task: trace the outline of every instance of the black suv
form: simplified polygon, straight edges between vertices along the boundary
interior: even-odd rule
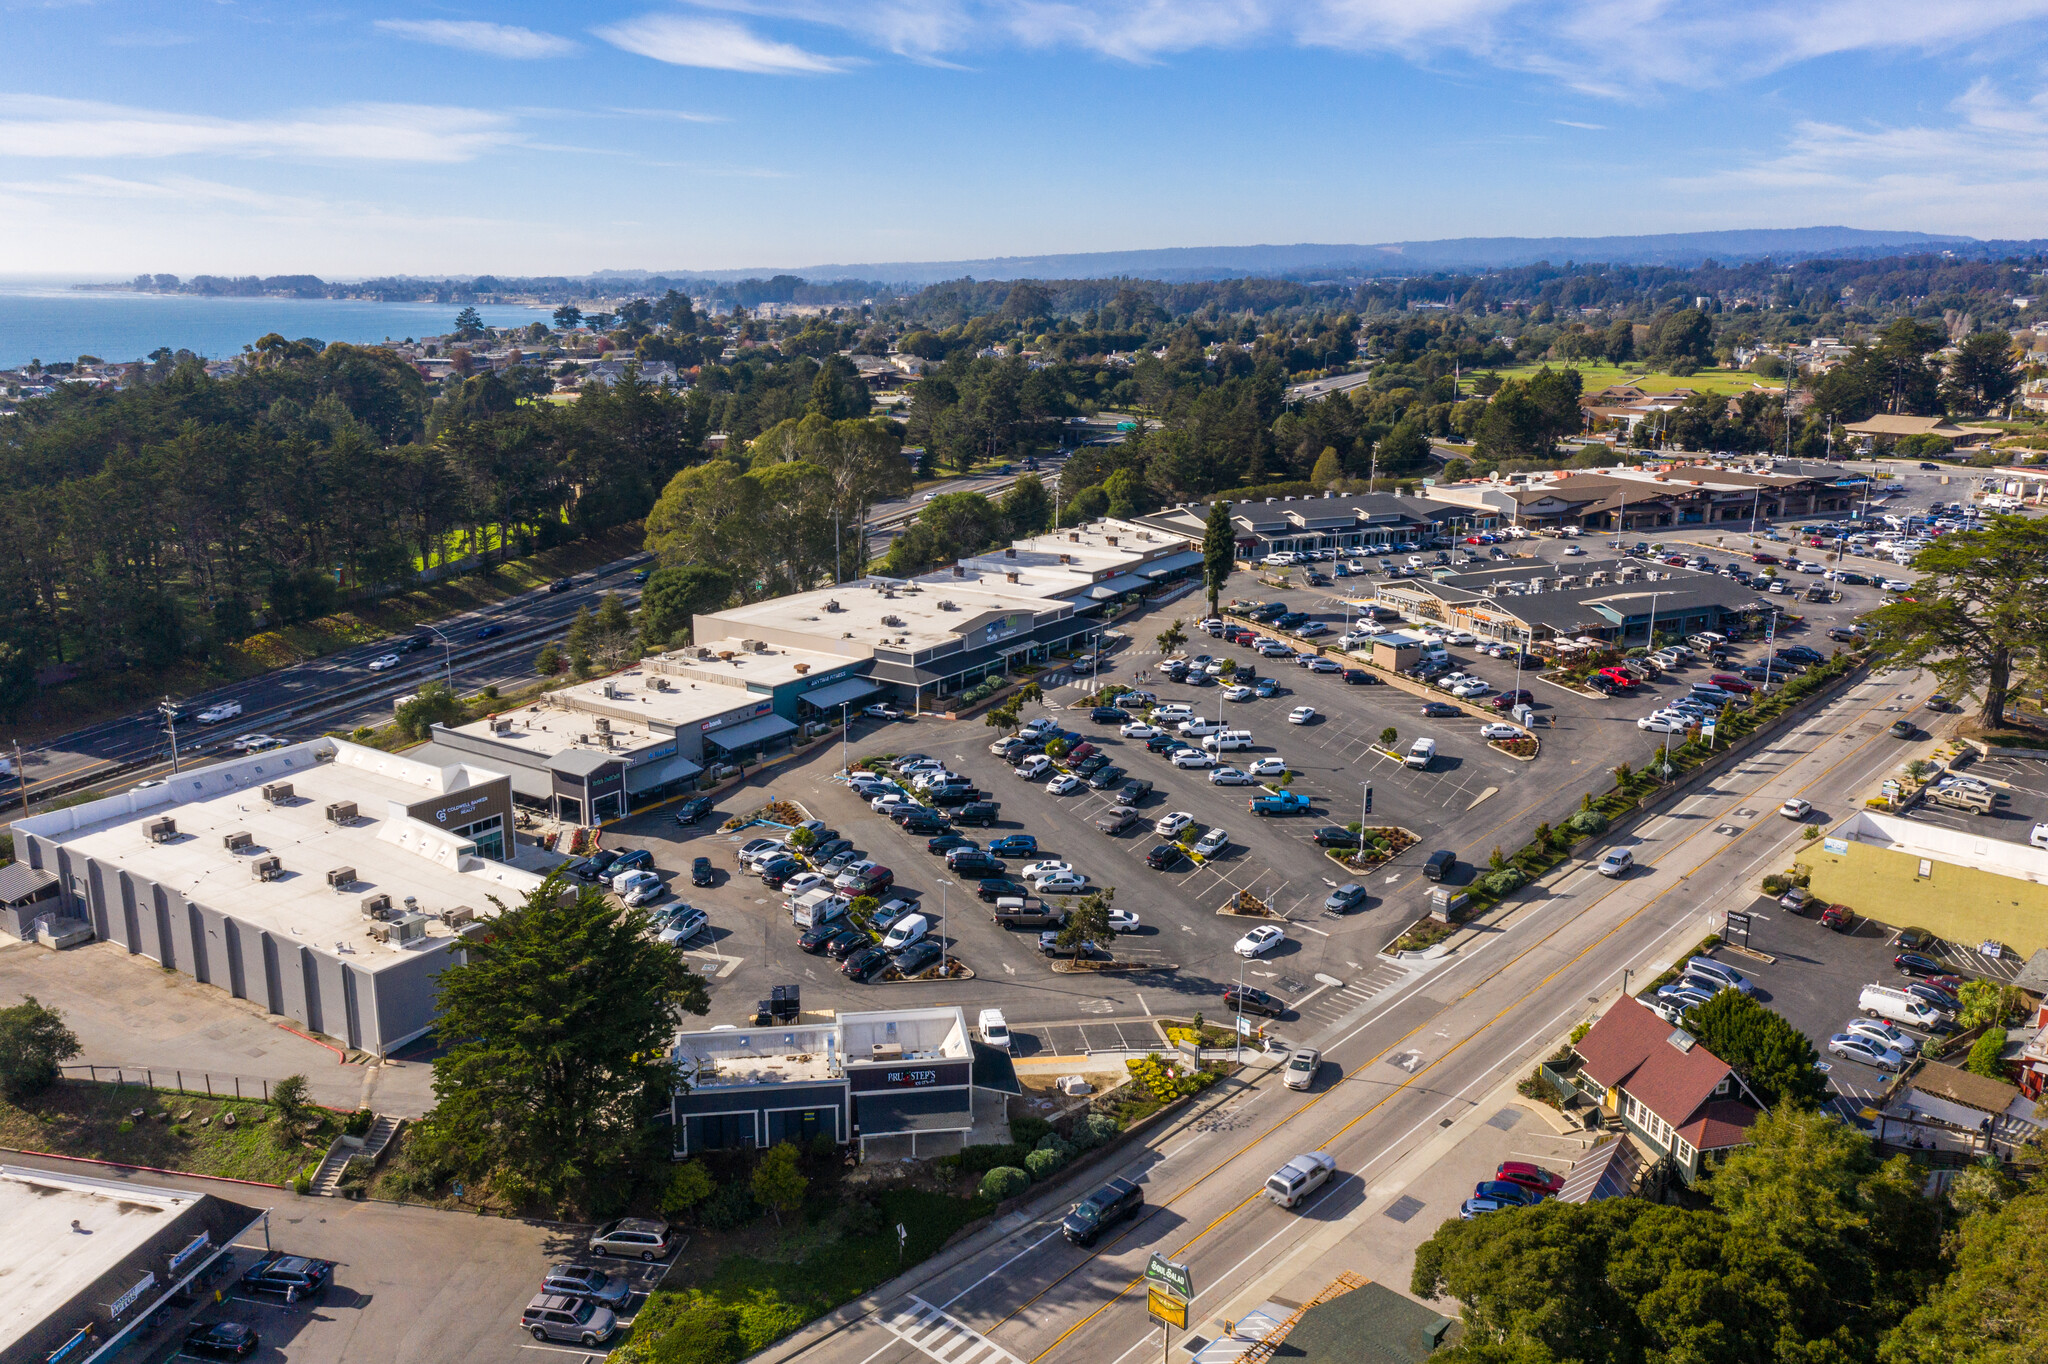
[[[1254,987],[1241,987],[1233,985],[1222,991],[1225,1010],[1249,1014],[1257,1014],[1278,1019],[1286,1012],[1286,1005],[1276,997]]]
[[[1125,712],[1119,708],[1112,706],[1105,705],[1092,708],[1090,718],[1094,723],[1113,724],[1121,724],[1128,718]]]
[[[1023,898],[1029,893],[1026,887],[1011,879],[999,877],[992,877],[978,881],[977,894],[982,901],[990,903],[1002,898],[1010,897]]]
[[[709,797],[696,797],[685,802],[676,812],[675,819],[678,824],[687,826],[695,823],[712,809],[713,803]]]
[[[1170,869],[1183,860],[1184,854],[1178,846],[1172,843],[1159,843],[1147,855],[1147,866],[1156,870]]]
[[[1145,1205],[1142,1190],[1128,1179],[1116,1178],[1075,1205],[1061,1222],[1061,1232],[1066,1240],[1076,1245],[1089,1246],[1094,1245],[1103,1229],[1138,1212]]]
[[[275,1294],[297,1301],[317,1293],[327,1285],[333,1268],[333,1262],[291,1255],[268,1255],[242,1275],[241,1286],[245,1292]]]
[[[971,801],[956,810],[953,817],[955,824],[966,826],[989,826],[994,824],[998,815],[998,803],[986,801]]]

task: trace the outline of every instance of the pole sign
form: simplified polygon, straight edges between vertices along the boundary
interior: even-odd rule
[[[1745,912],[1729,911],[1726,915],[1726,931],[1731,934],[1740,933],[1746,946],[1750,936],[1751,916]]]
[[[1158,1284],[1148,1284],[1148,1310],[1152,1318],[1163,1325],[1186,1331],[1189,1307],[1186,1301],[1177,1297]]]
[[[1149,1259],[1145,1275],[1148,1286],[1157,1285],[1178,1296],[1184,1303],[1194,1296],[1190,1271],[1186,1265],[1168,1260],[1158,1252],[1153,1252]]]

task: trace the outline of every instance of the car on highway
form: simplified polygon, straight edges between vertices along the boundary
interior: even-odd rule
[[[243,714],[244,709],[241,703],[236,701],[226,701],[214,705],[197,713],[194,718],[198,723],[206,725],[216,724]]]
[[[1625,848],[1616,848],[1608,851],[1595,866],[1600,875],[1610,877],[1620,877],[1626,875],[1634,864],[1632,852]]]
[[[1842,1033],[1830,1037],[1827,1047],[1830,1054],[1847,1058],[1886,1071],[1897,1071],[1904,1066],[1906,1059],[1902,1054],[1861,1035]]]
[[[1284,1070],[1284,1082],[1288,1088],[1305,1091],[1311,1088],[1321,1065],[1321,1052],[1314,1048],[1302,1048],[1291,1052]]]
[[[240,753],[255,753],[285,746],[285,740],[264,734],[249,734],[240,736],[231,741],[230,746],[233,751]]]
[[[397,667],[402,662],[399,653],[388,653],[372,660],[368,664],[368,669],[372,671],[384,671]]]
[[[573,578],[565,577],[549,582],[546,587],[546,591],[550,594],[557,594],[569,590],[573,585]]]
[[[1237,941],[1233,948],[1235,954],[1249,958],[1261,956],[1273,950],[1288,940],[1286,933],[1276,925],[1262,925],[1252,929]]]
[[[1206,858],[1213,858],[1229,845],[1229,833],[1220,827],[1211,827],[1199,837],[1193,846],[1194,852]]]
[[[1795,821],[1803,820],[1813,809],[1811,802],[1802,798],[1793,797],[1784,801],[1779,808],[1779,815]]]
[[[1316,709],[1310,705],[1300,705],[1290,711],[1287,717],[1287,722],[1296,725],[1306,725],[1313,721],[1317,714]]]
[[[1128,1179],[1117,1178],[1073,1206],[1060,1223],[1061,1234],[1070,1244],[1094,1246],[1104,1228],[1138,1213],[1145,1205],[1142,1188]]]
[[[494,623],[485,625],[478,629],[475,634],[475,638],[479,640],[485,640],[502,636],[505,632],[505,627],[501,624]]]

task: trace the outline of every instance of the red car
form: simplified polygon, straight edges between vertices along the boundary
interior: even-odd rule
[[[1070,761],[1079,761],[1085,759],[1098,751],[1097,747],[1091,743],[1084,741],[1070,750],[1067,756]]]
[[[1840,931],[1852,931],[1857,921],[1855,915],[1847,906],[1836,904],[1825,908],[1819,916],[1819,923],[1824,927]]]
[[[1758,552],[1751,555],[1752,562],[1764,565],[1777,565],[1780,561],[1776,556],[1766,553]]]
[[[1561,1190],[1565,1182],[1563,1176],[1542,1169],[1531,1163],[1514,1161],[1500,1163],[1495,1176],[1497,1180],[1511,1182],[1547,1195],[1554,1196]]]

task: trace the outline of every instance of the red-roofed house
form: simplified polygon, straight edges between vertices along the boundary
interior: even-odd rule
[[[1634,998],[1624,996],[1574,1046],[1569,1060],[1544,1066],[1547,1074],[1567,1100],[1582,1099],[1620,1121],[1646,1149],[1665,1154],[1686,1184],[1696,1182],[1714,1154],[1747,1144],[1747,1132],[1763,1107],[1728,1064]]]

